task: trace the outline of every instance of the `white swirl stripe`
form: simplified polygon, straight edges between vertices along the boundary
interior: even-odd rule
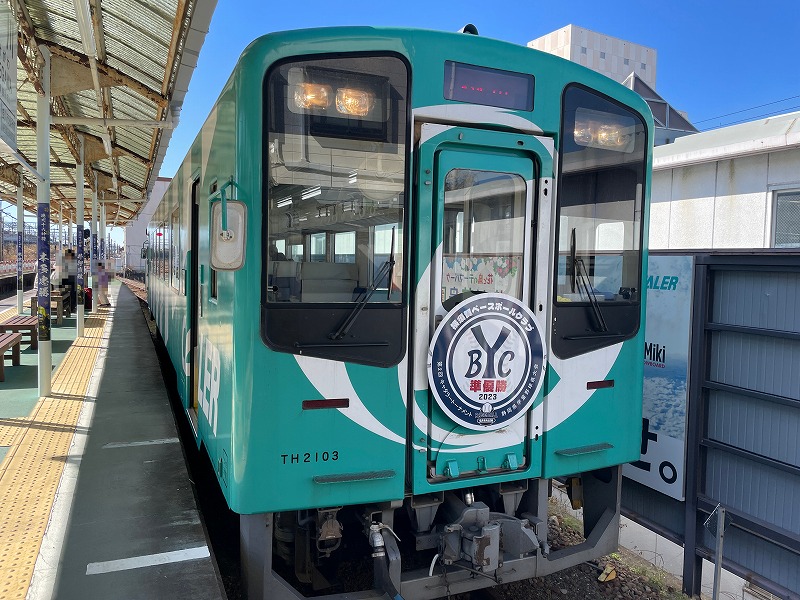
[[[349,398],[350,404],[347,409],[337,409],[344,416],[365,429],[390,441],[405,445],[405,438],[391,431],[372,414],[368,410],[356,392],[351,382],[344,363],[324,359],[295,355],[295,359],[308,380],[324,398]]]

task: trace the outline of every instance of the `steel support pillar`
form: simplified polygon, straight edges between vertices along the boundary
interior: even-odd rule
[[[84,334],[84,289],[85,285],[84,248],[84,225],[85,221],[84,192],[84,135],[79,135],[79,155],[80,161],[76,168],[76,266],[77,270],[76,277],[76,335],[81,338]]]
[[[49,163],[50,149],[49,139],[50,131],[50,51],[43,45],[41,49],[43,61],[41,73],[44,93],[37,96],[37,169],[43,180],[37,182],[37,221],[38,241],[37,262],[38,284],[38,337],[39,341],[38,360],[38,389],[40,397],[50,395],[52,380],[52,343],[51,339],[50,266],[51,259],[50,252],[50,167]]]
[[[90,287],[95,287],[95,280],[97,269],[98,252],[97,237],[98,203],[97,175],[95,172],[94,185],[92,193],[92,205],[90,227],[91,236],[90,251]]]
[[[24,309],[24,287],[23,283],[24,275],[24,212],[23,189],[24,183],[22,166],[18,168],[20,180],[17,189],[16,199],[17,205],[17,313],[21,315]]]

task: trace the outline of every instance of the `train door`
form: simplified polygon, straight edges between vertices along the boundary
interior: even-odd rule
[[[189,413],[197,431],[198,394],[199,396],[198,385],[199,381],[198,364],[199,288],[199,229],[198,225],[199,213],[199,179],[195,179],[191,185],[191,197],[189,231],[190,241],[190,250],[188,259],[189,273],[189,285],[187,291],[187,306],[189,314],[188,353],[188,389]]]
[[[540,305],[537,288],[545,295],[549,258],[546,244],[538,250],[546,255],[537,260],[537,241],[549,228],[549,217],[539,218],[540,195],[552,179],[552,141],[527,135],[425,124],[420,130],[418,199],[421,212],[430,201],[432,255],[425,285],[430,285],[428,311],[421,310],[423,298],[418,297],[416,330],[429,345],[427,353],[417,352],[417,382],[424,368],[428,385],[426,392],[417,391],[414,419],[417,440],[425,442],[424,452],[414,452],[415,492],[464,486],[464,480],[480,478],[480,483],[498,483],[541,475],[542,447],[542,401],[547,352],[544,342],[544,321],[533,306]],[[420,230],[421,248],[425,234]]]

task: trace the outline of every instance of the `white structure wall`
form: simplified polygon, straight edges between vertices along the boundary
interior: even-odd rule
[[[657,53],[655,49],[637,44],[570,24],[558,30],[529,42],[526,46],[550,53],[591,68],[621,83],[633,72],[655,90]]]
[[[125,267],[138,271],[145,271],[146,261],[141,258],[141,249],[146,238],[148,224],[167,188],[172,179],[159,177],[154,184],[148,202],[142,210],[135,221],[131,222],[125,229],[124,241],[125,251]]]
[[[776,194],[800,190],[800,112],[765,120],[684,137],[671,144],[655,148],[651,194],[650,249],[719,249],[768,248],[774,246],[775,212]]]

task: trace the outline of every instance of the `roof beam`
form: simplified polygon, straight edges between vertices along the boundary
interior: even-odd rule
[[[108,157],[104,150],[102,138],[87,132],[80,132],[84,137],[87,148],[91,145],[96,146],[91,149],[86,151],[84,158],[85,165],[88,165],[99,160],[107,159]],[[122,156],[130,158],[147,167],[150,167],[151,161],[135,153],[120,145],[113,146],[113,156],[117,157]],[[17,128],[36,128],[36,122],[32,120],[28,116],[28,120],[17,120]],[[73,117],[54,117],[55,120],[71,121]],[[72,164],[73,168],[77,163],[76,159]],[[87,182],[90,174],[87,170]]]
[[[115,85],[126,87],[138,94],[146,98],[158,106],[166,106],[168,103],[168,98],[151,89],[142,83],[112,67],[103,63],[97,63],[98,72],[105,77]],[[88,68],[89,64],[88,58],[84,55],[54,43],[45,42],[41,42],[42,45],[46,45],[51,51],[53,55]]]
[[[114,118],[78,117],[68,116],[70,117],[53,117],[53,123],[60,124],[68,124],[90,126],[98,127],[103,126],[145,128],[159,128],[174,129],[174,122],[167,120],[162,121]]]
[[[94,173],[96,173],[98,177],[98,190],[108,190],[112,189],[112,184],[113,182],[111,174],[99,169],[94,169]],[[126,186],[131,188],[144,195],[145,191],[145,188],[139,185],[122,178],[118,178],[118,186]]]
[[[21,176],[17,166],[7,163],[0,157],[0,180],[13,186],[18,187],[20,183]],[[23,177],[22,176],[23,188],[23,196],[26,196],[31,199],[36,199],[37,195],[37,187],[32,183]]]

